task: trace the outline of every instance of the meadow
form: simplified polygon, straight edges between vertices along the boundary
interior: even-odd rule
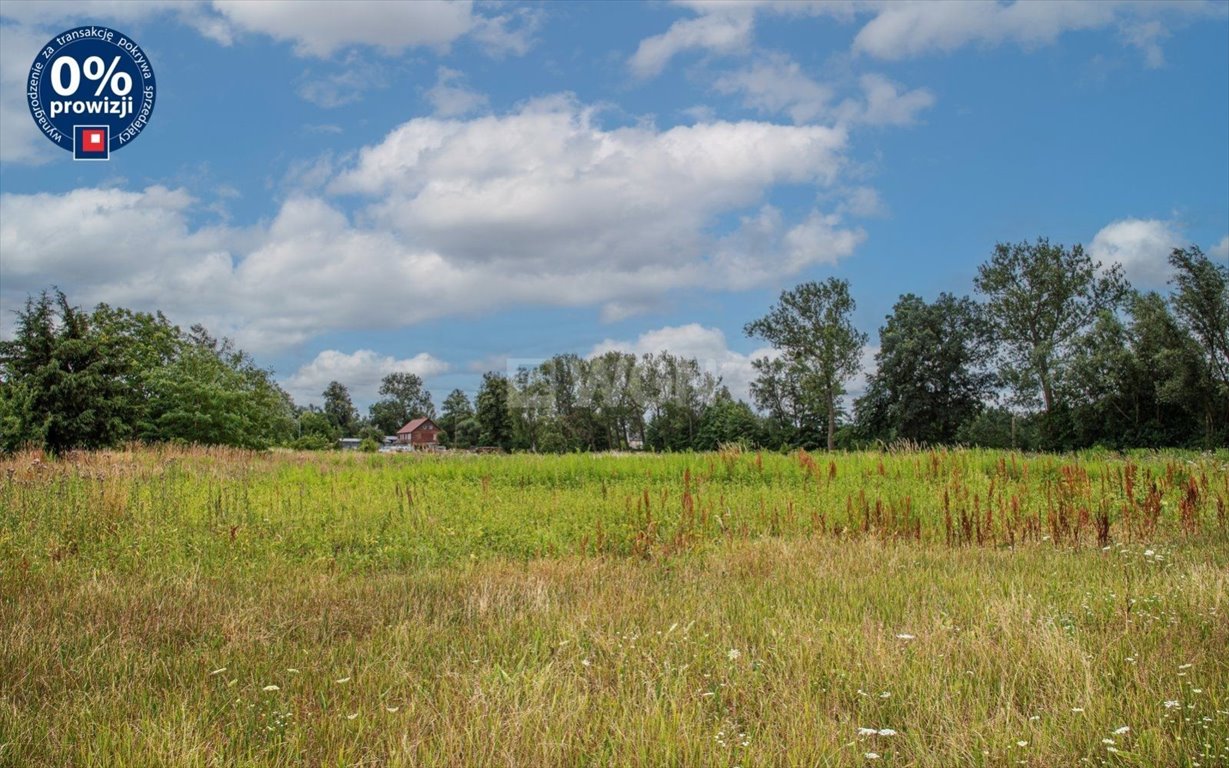
[[[1043,455],[967,450],[806,454],[738,451],[678,455],[421,456],[270,452],[164,447],[46,457],[28,452],[0,460],[0,766],[1196,766],[1229,766],[1229,456],[1170,453]]]

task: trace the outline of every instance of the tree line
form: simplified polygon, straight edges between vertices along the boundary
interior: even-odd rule
[[[474,400],[458,388],[446,397],[438,414],[421,377],[404,371],[386,375],[366,416],[359,413],[344,383],[333,381],[323,392],[323,406],[298,407],[272,376],[227,339],[216,339],[199,325],[184,332],[161,315],[99,305],[90,313],[74,307],[60,291],[43,292],[17,311],[14,338],[0,343],[0,451],[35,445],[52,451],[106,447],[133,440],[321,449],[335,447],[340,437],[360,437],[369,450],[413,418],[432,417],[450,447],[559,452],[640,448],[659,451],[710,450],[731,442],[766,448],[850,448],[903,440],[924,444],[964,444],[1037,450],[1179,446],[1214,448],[1229,445],[1229,270],[1193,246],[1172,251],[1169,295],[1133,290],[1118,267],[1098,264],[1078,244],[1070,248],[1042,240],[998,245],[974,278],[975,297],[942,294],[930,303],[912,293],[901,296],[879,330],[879,347],[864,392],[847,409],[844,396],[870,337],[853,326],[854,300],[846,280],[809,281],[783,293],[765,315],[745,325],[746,336],[769,342],[774,353],[754,360],[749,403],[739,400],[702,362],[665,351],[640,356],[615,350],[589,358],[564,353],[508,373],[486,373]]]

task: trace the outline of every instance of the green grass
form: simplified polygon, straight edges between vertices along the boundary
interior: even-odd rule
[[[680,456],[430,457],[287,454],[167,449],[75,456],[53,462],[25,455],[0,463],[0,766],[388,765],[661,766],[1229,765],[1229,472],[1224,455],[1034,457],[979,451],[789,456],[732,452]]]

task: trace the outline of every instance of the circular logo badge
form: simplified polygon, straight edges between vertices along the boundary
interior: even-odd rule
[[[109,28],[97,26],[84,26],[65,31],[51,39],[36,56],[27,79],[27,99],[31,115],[44,135],[80,160],[107,160],[112,152],[127,146],[148,124],[155,102],[155,79],[152,67],[143,49],[129,37]]]

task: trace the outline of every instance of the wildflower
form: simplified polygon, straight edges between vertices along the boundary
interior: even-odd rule
[[[873,752],[868,752],[863,756],[868,760],[876,760],[880,758],[880,754]]]
[[[1171,709],[1180,707],[1180,702],[1176,700],[1168,700],[1164,702],[1164,707],[1167,709]]]
[[[1083,707],[1074,707],[1070,710],[1074,713],[1082,713],[1085,711]]]
[[[1128,733],[1130,731],[1130,727],[1124,725],[1114,730],[1114,734],[1120,735]]]
[[[884,699],[890,698],[892,692],[888,691],[883,691],[879,696]]]
[[[1184,663],[1186,664],[1179,665],[1178,669],[1183,670],[1191,668],[1194,665],[1190,663]]]
[[[741,657],[741,652],[735,648],[731,648],[727,653],[727,657],[731,662],[736,660]]]
[[[301,671],[300,670],[296,668],[287,668],[286,672],[293,674],[297,674]]]
[[[334,681],[338,684],[343,684],[349,682],[351,679],[351,677],[342,677],[344,678],[337,679]]]
[[[878,735],[881,736],[889,737],[897,735],[897,731],[893,729],[889,728],[883,728],[878,730]]]
[[[279,686],[275,685],[267,685],[262,689],[267,692],[279,691],[280,690]]]
[[[220,674],[226,671],[228,667],[221,667],[210,672],[209,675],[212,676]]]
[[[1113,745],[1116,743],[1113,739],[1107,738],[1103,738],[1102,740],[1102,744]]]
[[[858,730],[859,735],[862,736],[875,735],[878,733],[877,729],[873,728],[860,727]]]
[[[352,720],[356,719],[359,715],[359,714],[360,713],[356,712],[346,716],[348,720]]]
[[[586,667],[587,667],[591,666],[591,662],[590,659],[586,658],[581,661],[582,665]]]
[[[1155,554],[1153,549],[1148,549],[1143,553],[1145,557],[1151,557]]]
[[[1021,740],[1016,742],[1017,746],[1021,748],[1027,747],[1029,742]]]
[[[393,706],[389,707],[386,707],[386,711],[390,713],[394,713],[398,711],[399,710],[399,706]]]
[[[901,640],[906,640],[906,641],[915,639],[914,635],[906,633],[898,633],[895,637]]]

